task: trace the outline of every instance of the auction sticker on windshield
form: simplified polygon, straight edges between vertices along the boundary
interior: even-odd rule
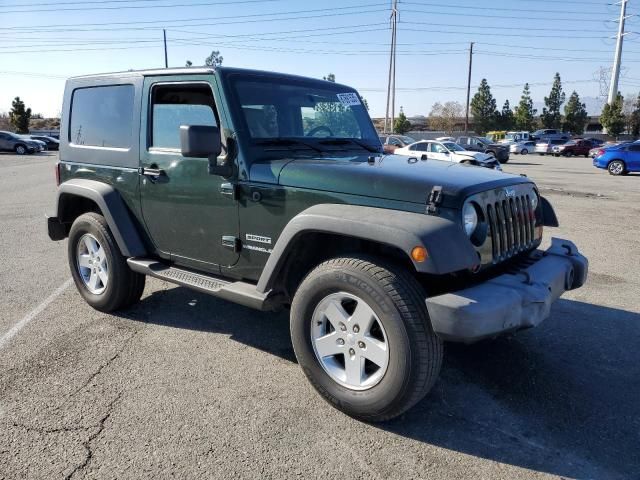
[[[337,94],[337,96],[341,103],[346,106],[356,106],[361,105],[360,99],[359,98],[357,94],[353,92],[348,92],[350,93],[341,93]]]

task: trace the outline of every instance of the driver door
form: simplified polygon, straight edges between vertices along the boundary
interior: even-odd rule
[[[442,145],[438,143],[430,143],[430,149],[429,158],[432,159],[446,161],[450,161],[450,156],[448,150]]]
[[[215,78],[211,75],[189,75],[181,77],[145,77],[143,96],[143,119],[141,131],[140,189],[142,212],[147,231],[159,254],[180,265],[208,271],[217,272],[220,266],[231,266],[237,262],[239,255],[234,240],[238,235],[238,206],[233,194],[233,186],[223,177],[209,174],[209,160],[205,158],[182,157],[179,130],[181,125],[195,125],[220,126],[220,120],[214,94]]]

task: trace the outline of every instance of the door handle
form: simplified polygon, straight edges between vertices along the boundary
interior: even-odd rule
[[[163,177],[166,177],[166,172],[162,169],[157,168],[157,165],[152,165],[151,168],[143,167],[139,168],[139,173],[144,176],[148,178],[152,182],[154,183],[159,180]]]

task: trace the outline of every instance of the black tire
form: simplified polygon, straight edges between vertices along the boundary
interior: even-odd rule
[[[21,144],[19,144],[14,147],[14,150],[17,155],[24,155],[28,153],[28,150],[26,146]]]
[[[400,415],[421,400],[433,386],[440,372],[443,353],[442,341],[433,332],[424,300],[426,295],[418,282],[401,268],[366,257],[335,258],[322,263],[309,273],[298,288],[292,303],[290,324],[292,342],[297,359],[305,374],[316,390],[333,406],[351,416],[367,421],[385,421]],[[317,305],[329,295],[338,292],[344,292],[361,298],[372,308],[385,330],[388,344],[389,358],[386,372],[377,384],[365,390],[356,390],[342,385],[330,377],[320,363],[314,352],[311,336],[312,317]]]
[[[529,153],[527,149],[525,148],[523,149],[522,149],[520,153],[523,155],[527,155]]]
[[[566,156],[569,157],[573,157],[574,153],[571,151],[570,151],[566,153]]]
[[[121,253],[104,217],[99,214],[91,212],[79,216],[74,222],[70,230],[68,245],[68,260],[73,279],[79,292],[87,303],[98,311],[109,312],[127,307],[139,301],[144,290],[146,276],[132,271],[128,266],[125,258]],[[92,235],[103,248],[108,266],[108,279],[104,291],[98,294],[92,293],[87,286],[79,271],[77,256],[78,244],[82,237],[87,234]]]
[[[499,163],[501,164],[505,164],[509,162],[509,158],[505,158],[507,159],[500,160]]]
[[[614,160],[609,163],[609,164],[607,168],[609,174],[617,176],[623,175],[627,175],[627,171],[625,163],[621,160]]]

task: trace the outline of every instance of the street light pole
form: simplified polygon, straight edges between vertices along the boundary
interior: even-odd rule
[[[469,57],[468,75],[467,92],[466,102],[465,119],[465,134],[469,133],[468,132],[469,126],[469,118],[470,96],[471,80],[472,72],[472,68],[473,50],[474,42],[470,42]]]

